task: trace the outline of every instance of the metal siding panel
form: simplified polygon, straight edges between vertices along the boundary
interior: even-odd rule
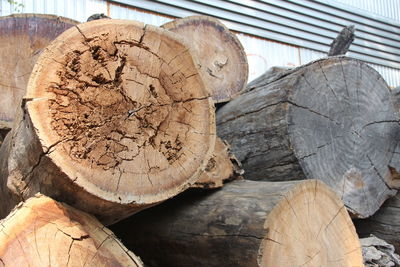
[[[131,8],[118,5],[110,3],[110,16],[115,19],[126,19],[139,21],[148,24],[159,26],[172,20],[171,18],[161,16],[147,12],[141,12],[137,10]]]

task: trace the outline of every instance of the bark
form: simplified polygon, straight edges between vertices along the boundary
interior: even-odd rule
[[[242,180],[229,183],[219,190],[205,194],[185,194],[152,209],[147,210],[113,226],[117,236],[121,237],[125,245],[136,252],[149,266],[299,266],[303,264],[309,266],[362,266],[362,260],[360,244],[350,217],[339,198],[324,184],[316,180],[303,182],[259,182]]]
[[[218,20],[207,16],[190,16],[172,21],[161,26],[162,27],[178,34],[187,41],[192,53],[196,55],[203,79],[207,88],[211,90],[214,101],[217,103],[229,101],[243,91],[246,85],[248,77],[248,67],[247,58],[244,49],[236,36]]]
[[[355,33],[355,29],[354,25],[351,25],[344,27],[337,37],[332,41],[330,50],[327,56],[345,55],[347,52],[350,46],[354,40],[355,36],[354,31]]]
[[[3,217],[17,202],[40,192],[95,215],[108,225],[144,208],[154,205],[183,191],[196,181],[211,157],[215,141],[215,124],[212,100],[202,82],[191,56],[185,47],[174,34],[165,30],[132,21],[114,20],[98,20],[77,26],[62,34],[41,55],[33,71],[28,86],[27,95],[22,104],[21,116],[13,130],[11,137],[6,140],[0,153],[1,177],[4,184],[2,197],[12,195],[0,200],[3,205],[0,213]]]
[[[88,18],[87,20],[88,22],[93,20],[104,19],[109,19],[111,18],[107,16],[103,13],[98,13],[94,14],[89,17]]]
[[[259,87],[238,97],[217,111],[217,121],[218,135],[230,143],[233,152],[242,163],[246,174],[245,178],[255,180],[320,179],[330,186],[340,195],[350,212],[357,217],[368,217],[375,213],[387,198],[394,195],[399,185],[399,180],[394,171],[392,158],[397,155],[394,150],[398,144],[400,130],[399,121],[394,108],[389,88],[381,76],[374,70],[360,61],[344,57],[334,57],[319,60],[292,70],[290,74],[271,83]]]
[[[73,20],[53,15],[31,14],[15,14],[0,18],[0,41],[1,45],[0,54],[0,66],[1,70],[0,75],[0,129],[6,130],[10,130],[20,102],[26,91],[28,80],[34,65],[39,55],[44,48],[60,34],[69,28],[79,23]]]
[[[219,188],[223,186],[226,182],[243,178],[244,171],[241,167],[241,163],[237,159],[230,151],[230,146],[224,141],[217,137],[216,139],[214,152],[206,167],[204,172],[200,176],[200,177],[192,187],[193,188],[204,188],[208,189],[215,188]]]
[[[21,204],[6,218],[0,222],[0,266],[29,266],[33,267],[50,266],[130,266],[139,267],[144,265],[140,259],[122,245],[112,232],[99,223],[95,218],[65,204],[59,203],[47,197],[39,194]]]
[[[361,237],[369,236],[371,234],[386,241],[395,246],[397,253],[400,254],[400,192],[396,196],[390,199],[380,208],[378,212],[371,217],[367,219],[360,220],[355,220],[355,224],[358,232]]]

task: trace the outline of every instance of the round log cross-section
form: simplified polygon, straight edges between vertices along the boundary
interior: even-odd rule
[[[183,194],[154,208],[142,212],[113,226],[114,231],[123,241],[125,245],[139,255],[148,266],[274,266],[363,266],[360,245],[354,226],[343,204],[335,193],[320,181],[312,180],[301,182],[262,182],[241,180],[228,183],[219,191],[199,194]]]
[[[221,108],[217,115],[218,135],[230,143],[233,152],[243,164],[247,179],[258,180],[284,180],[298,178],[320,179],[333,188],[341,197],[351,213],[358,217],[368,217],[375,213],[385,200],[396,193],[398,183],[390,170],[389,166],[399,139],[399,120],[395,111],[389,88],[381,76],[373,69],[360,61],[344,57],[333,57],[316,61],[293,70],[274,82],[265,85],[259,80],[255,89],[238,97]]]
[[[28,80],[34,65],[41,51],[53,40],[64,31],[79,23],[76,21],[53,15],[31,14],[16,14],[0,18],[0,41],[1,45],[0,50],[0,96],[0,129],[10,129],[20,102],[26,91]]]
[[[177,19],[160,26],[178,34],[186,40],[192,49],[198,61],[203,79],[206,85],[212,92],[213,98],[216,103],[225,102],[230,100],[242,92],[246,85],[248,77],[248,67],[247,58],[244,49],[236,36],[218,20],[214,18],[206,16],[191,16],[183,18]]]
[[[166,30],[131,21],[115,20],[97,20],[77,26],[63,33],[42,53],[31,75],[23,109],[23,117],[13,131],[4,151],[8,150],[7,174],[2,174],[14,197],[27,198],[37,191],[96,215],[105,223],[112,223],[141,209],[165,200],[179,193],[196,181],[208,162],[214,149],[215,137],[214,110],[212,100],[203,83],[189,51],[178,36]]]
[[[41,267],[46,266],[114,266],[139,267],[143,266],[141,260],[123,246],[113,233],[92,216],[62,203],[58,203],[51,199],[42,195],[37,195],[20,204],[10,215],[0,222],[0,267],[19,266]]]

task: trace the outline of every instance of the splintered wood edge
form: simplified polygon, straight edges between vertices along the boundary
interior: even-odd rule
[[[195,172],[187,179],[185,183],[175,185],[171,188],[160,192],[156,194],[122,196],[122,199],[114,192],[107,191],[100,188],[74,171],[72,166],[70,167],[67,160],[60,156],[57,151],[53,149],[61,140],[56,140],[51,136],[42,128],[40,114],[35,113],[33,103],[48,99],[45,97],[38,97],[39,92],[35,91],[35,86],[38,81],[40,75],[31,75],[27,88],[27,93],[25,97],[27,111],[34,126],[34,130],[44,148],[47,149],[47,156],[58,166],[63,166],[63,171],[70,174],[72,181],[95,196],[108,201],[123,204],[141,205],[144,204],[156,204],[178,194],[188,188],[197,181],[200,175],[204,170],[213,152],[215,143],[216,131],[214,105],[211,97],[207,89],[200,78],[199,81],[206,92],[209,112],[209,122],[208,129],[210,134],[208,135],[209,145],[207,152],[203,157],[201,163]],[[188,47],[186,41],[181,37],[173,32],[150,25],[142,24],[144,23],[128,20],[116,20],[97,20],[84,23],[74,27],[76,29],[81,32],[93,25],[101,26],[107,24],[124,25],[138,28],[151,30],[155,33],[159,33],[184,46]],[[77,34],[70,29],[64,32],[48,46],[39,58],[33,69],[32,73],[40,73],[46,66],[41,64],[47,60],[47,55],[46,51],[50,51],[58,47],[63,40]],[[196,64],[195,59],[192,58],[192,63],[195,69],[199,72],[199,68]],[[39,87],[39,91],[44,89]]]
[[[142,260],[125,247],[110,230],[103,226],[97,219],[90,215],[62,203],[57,202],[41,194],[37,194],[25,202],[21,202],[6,218],[0,221],[0,266],[4,265],[3,257],[7,254],[10,245],[16,242],[19,244],[18,248],[22,249],[23,255],[16,251],[8,252],[19,256],[14,259],[21,261],[23,257],[28,262],[33,263],[38,259],[42,261],[40,257],[38,243],[41,242],[48,246],[50,254],[51,248],[55,248],[56,252],[48,261],[54,260],[54,257],[69,263],[70,259],[70,255],[74,242],[87,241],[89,243],[82,243],[80,252],[84,252],[81,256],[86,256],[86,259],[92,253],[92,260],[96,257],[99,250],[104,248],[109,255],[101,253],[103,257],[111,256],[115,263],[122,264],[125,266],[143,266]],[[55,236],[45,240],[40,238],[36,239],[40,229],[50,226],[65,238],[71,240],[69,248],[63,247],[65,239],[56,239]],[[51,214],[52,218],[46,217],[46,212]],[[63,249],[69,254],[61,254]],[[73,218],[79,218],[79,222]],[[84,247],[89,244],[92,247]],[[29,257],[30,254],[33,258]]]
[[[301,266],[305,265],[322,266],[363,266],[361,247],[355,228],[344,205],[337,195],[320,180],[309,180],[300,183],[289,191],[268,216],[264,226],[268,233],[260,247],[258,261],[260,266]]]
[[[223,28],[224,33],[226,33],[232,41],[234,45],[238,47],[238,58],[243,61],[242,67],[244,73],[239,78],[244,82],[238,88],[236,93],[229,95],[225,97],[216,98],[214,95],[214,88],[209,88],[209,89],[213,95],[213,99],[215,103],[220,103],[227,102],[233,99],[245,91],[247,84],[249,73],[249,68],[247,58],[243,46],[240,41],[235,34],[228,29],[222,22],[217,19],[213,17],[201,15],[193,15],[195,16],[190,16],[182,18],[179,18],[161,25],[161,27],[172,31],[175,27],[176,28],[181,25],[185,25],[191,22],[196,21],[207,21],[213,24]],[[200,59],[196,56],[196,60],[200,63]],[[188,47],[191,47],[190,42]],[[202,72],[206,72],[203,70],[202,68]],[[196,54],[196,51],[193,52]]]

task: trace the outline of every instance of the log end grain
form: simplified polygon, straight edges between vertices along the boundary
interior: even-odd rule
[[[44,196],[39,194],[16,207],[8,217],[0,221],[0,266],[115,266],[132,266],[136,267],[143,266],[141,260],[123,246],[110,230],[101,225],[94,217]]]
[[[0,78],[0,129],[11,128],[12,123],[16,114],[16,109],[19,105],[22,97],[24,96],[29,77],[33,67],[41,51],[53,40],[64,31],[78,23],[77,21],[53,15],[35,14],[15,14],[0,18],[0,41],[2,45],[0,52],[0,56],[1,60],[0,65],[1,69]]]
[[[192,51],[196,56],[205,84],[212,91],[213,98],[216,103],[225,102],[230,100],[242,92],[247,84],[248,74],[248,67],[247,58],[243,48],[238,38],[226,27],[218,20],[214,18],[206,16],[191,16],[178,19],[162,25],[162,27],[178,34],[184,38],[187,42]]]

